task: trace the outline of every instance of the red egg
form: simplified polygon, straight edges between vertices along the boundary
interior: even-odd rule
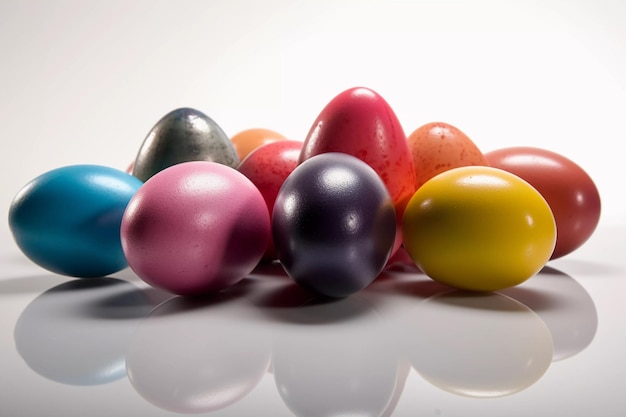
[[[487,162],[482,152],[468,136],[456,127],[442,122],[432,122],[418,128],[408,136],[407,141],[412,154],[415,167],[417,185],[417,189],[429,179],[442,172],[457,167],[478,165],[486,166]]]
[[[258,128],[250,128],[252,129],[247,129],[240,132],[231,137],[231,141],[240,159],[242,160],[251,152],[262,145],[287,139],[283,135],[270,129]]]
[[[298,164],[298,161],[302,146],[302,142],[290,140],[282,140],[262,145],[250,153],[239,165],[238,170],[248,178],[258,188],[266,202],[270,215],[280,188],[285,180]],[[264,259],[271,260],[276,259],[276,256],[272,237],[271,237],[264,255]]]
[[[355,87],[342,92],[329,102],[314,122],[305,140],[300,158],[301,162],[315,155],[328,152],[343,152],[359,158],[373,168],[383,181],[391,197],[397,212],[397,218],[401,219],[406,205],[416,190],[416,184],[414,164],[407,142],[406,136],[398,119],[391,107],[378,93],[363,87]],[[401,235],[399,226],[393,253],[397,250],[401,242]]]
[[[512,147],[492,151],[485,154],[488,162],[491,166],[508,171],[520,177],[528,182],[539,191],[548,203],[553,213],[557,229],[557,237],[556,246],[551,259],[559,258],[570,253],[582,245],[592,234],[596,228],[600,218],[601,204],[599,193],[592,179],[581,167],[571,160],[557,153],[544,149],[529,147]]]

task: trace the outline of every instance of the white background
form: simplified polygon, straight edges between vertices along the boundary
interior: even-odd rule
[[[26,182],[49,170],[69,164],[94,163],[125,169],[133,159],[147,132],[160,117],[179,106],[195,107],[213,118],[230,135],[250,127],[266,127],[302,141],[320,110],[339,92],[359,84],[377,90],[394,108],[407,134],[426,122],[439,120],[454,124],[470,136],[483,151],[518,145],[540,146],[561,153],[579,163],[595,180],[604,203],[600,229],[580,250],[551,264],[566,275],[564,281],[590,301],[598,329],[592,344],[572,358],[553,363],[540,381],[520,394],[489,402],[448,395],[412,373],[396,410],[399,416],[581,415],[621,416],[625,407],[622,386],[624,371],[624,257],[626,117],[626,2],[618,0],[485,1],[154,1],[0,0],[0,202],[5,218],[0,225],[0,415],[174,415],[147,404],[129,385],[128,378],[93,388],[66,386],[44,379],[27,367],[15,348],[15,322],[39,294],[70,279],[47,273],[24,258],[10,239],[6,217],[11,199]],[[247,398],[214,416],[292,415],[280,399],[270,373]],[[574,306],[580,299],[536,279],[518,290],[519,295],[534,287],[540,302],[536,312],[546,317],[564,312],[581,313]],[[372,291],[358,296],[379,296],[396,309],[396,300],[412,305],[411,295]],[[81,322],[85,329],[111,322],[78,316],[68,326]],[[140,281],[127,270],[115,275],[139,286]],[[81,296],[68,290],[68,301]]]
[[[603,199],[602,224],[624,223],[626,216],[622,197],[626,184],[624,165],[626,122],[626,2],[618,1],[337,1],[74,1],[66,0],[42,1],[0,1],[0,75],[1,201],[5,215],[13,195],[31,179],[51,169],[70,164],[95,163],[125,169],[134,158],[147,132],[160,117],[179,106],[195,107],[213,118],[230,136],[250,127],[267,127],[302,141],[320,110],[339,92],[359,84],[376,90],[393,106],[407,134],[429,121],[446,121],[466,132],[483,151],[514,145],[540,146],[561,153],[581,165],[594,178]]]

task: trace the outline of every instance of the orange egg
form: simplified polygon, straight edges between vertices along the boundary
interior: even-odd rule
[[[487,166],[488,164],[483,154],[470,138],[457,128],[444,122],[432,122],[418,128],[408,136],[407,140],[414,162],[418,188],[428,180],[438,174],[453,168],[474,165]]]
[[[241,161],[251,152],[262,145],[273,142],[287,139],[283,135],[272,130],[261,128],[253,128],[244,130],[231,137],[231,141]]]

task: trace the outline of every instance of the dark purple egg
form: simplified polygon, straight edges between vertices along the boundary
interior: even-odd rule
[[[374,280],[384,267],[390,255],[395,238],[396,216],[392,200],[382,180],[372,168],[358,158],[342,153],[329,152],[317,155],[303,162],[287,177],[278,194],[272,215],[272,232],[278,258],[289,276],[300,285],[319,294],[330,297],[346,297],[364,288]]]

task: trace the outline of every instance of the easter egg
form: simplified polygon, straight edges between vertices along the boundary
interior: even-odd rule
[[[419,127],[408,136],[407,140],[414,161],[417,189],[429,179],[442,172],[456,167],[476,165],[487,166],[487,162],[483,154],[471,139],[455,126],[442,122],[432,122]]]
[[[119,271],[127,266],[120,240],[120,225],[124,211],[129,201],[142,184],[137,178],[117,169],[95,165],[73,165],[55,169],[41,175],[24,186],[13,199],[9,211],[9,225],[16,243],[23,253],[35,263],[48,270],[59,274],[80,277],[92,277],[103,276]]]
[[[479,291],[495,291],[519,284],[536,274],[550,259],[556,240],[556,229],[553,215],[548,204],[538,191],[521,178],[502,170],[490,167],[472,166],[451,169],[432,178],[417,190],[407,206],[403,220],[403,237],[405,247],[410,256],[423,272],[436,281],[456,288]]]
[[[283,140],[262,145],[250,153],[241,163],[238,168],[239,171],[252,181],[262,194],[266,202],[270,214],[272,213],[275,201],[280,188],[285,180],[298,164],[299,155],[301,151],[302,143],[297,141],[287,140]],[[269,259],[276,259],[273,241],[270,237],[264,258]]]
[[[180,108],[170,112],[161,118],[151,129],[140,147],[133,166],[132,174],[144,182],[158,172],[168,167],[179,163],[191,161],[207,161],[220,163],[235,168],[239,165],[240,160],[230,140],[218,124],[202,112],[191,108]]]
[[[598,190],[590,176],[577,164],[564,156],[548,150],[530,147],[512,147],[492,151],[485,154],[489,165],[508,171],[526,180],[541,193],[550,206],[556,222],[557,232],[557,240],[552,259],[558,258],[568,254],[578,248],[589,239],[598,225],[601,212],[601,202]]]
[[[347,154],[332,152],[311,157],[296,167],[283,184],[277,196],[272,215],[272,229],[274,242],[278,257],[289,276],[300,285],[322,295],[330,297],[345,297],[362,289],[371,283],[384,267],[390,255],[395,237],[396,221],[393,203],[383,182],[373,169],[361,160]]]
[[[235,284],[252,271],[261,258],[266,248],[270,233],[269,213],[263,197],[250,180],[233,168],[215,162],[193,161],[172,166],[156,174],[145,183],[129,203],[122,220],[121,229],[122,246],[130,267],[142,279],[152,286],[180,295],[191,295],[220,290]]]
[[[342,92],[329,102],[314,122],[304,142],[300,159],[302,161],[319,154],[327,152],[340,152],[349,154],[358,158],[370,165],[382,179],[392,199],[400,220],[406,204],[416,190],[414,163],[407,143],[406,136],[398,119],[391,107],[379,94],[369,88],[355,87]],[[401,235],[399,225],[393,252],[397,250],[401,242]]]
[[[260,146],[278,141],[286,140],[286,137],[279,133],[269,129],[259,128],[251,128],[239,132],[233,136],[230,139],[241,161],[249,154]]]

